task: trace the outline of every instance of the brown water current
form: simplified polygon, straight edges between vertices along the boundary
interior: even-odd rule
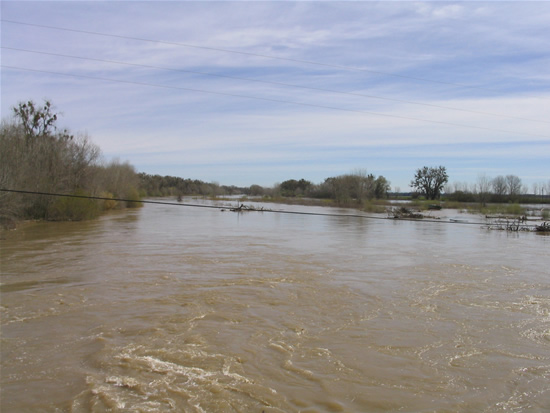
[[[505,233],[469,225],[253,212],[238,213],[213,209],[148,204],[140,210],[116,212],[91,222],[37,223],[3,234],[0,241],[1,287],[1,412],[394,412],[550,412],[550,237],[531,233]],[[279,209],[331,213],[351,213],[347,210],[277,205]]]

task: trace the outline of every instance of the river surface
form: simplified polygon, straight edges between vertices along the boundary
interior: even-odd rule
[[[216,209],[146,204],[144,208],[108,214],[89,222],[37,223],[1,235],[1,412],[355,412],[550,412],[550,237],[532,233],[511,233],[483,229],[476,225],[401,221],[339,216],[294,215],[269,212],[224,212]],[[330,213],[352,213],[348,210],[277,205],[274,209]]]

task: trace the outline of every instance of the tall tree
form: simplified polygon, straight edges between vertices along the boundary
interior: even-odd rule
[[[506,181],[506,185],[508,194],[510,198],[514,198],[521,193],[522,185],[522,183],[520,178],[514,175],[507,175],[505,179]]]
[[[493,193],[500,199],[506,195],[507,187],[506,179],[501,175],[499,175],[492,180],[491,184],[493,189]]]
[[[21,102],[15,107],[13,107],[13,113],[15,118],[22,127],[28,143],[33,141],[37,138],[56,135],[56,138],[61,139],[70,140],[74,137],[65,129],[59,133],[56,125],[58,118],[58,114],[53,112],[54,108],[50,101],[45,100],[43,106],[39,106],[30,100],[26,102]]]
[[[441,166],[437,167],[438,168],[424,166],[424,167],[417,170],[415,176],[410,185],[418,191],[425,195],[426,198],[433,200],[439,198],[444,187],[444,186],[448,181],[448,176],[445,167]]]
[[[375,197],[378,199],[387,198],[388,196],[388,192],[389,192],[391,188],[390,183],[385,177],[381,175],[375,181]]]
[[[43,107],[39,107],[32,101],[22,102],[13,108],[14,114],[22,126],[27,138],[50,135],[55,129],[55,123],[57,120],[57,114],[53,113],[51,102],[46,100]]]
[[[485,205],[489,197],[491,185],[491,181],[490,178],[488,178],[486,174],[479,174],[478,177],[477,182],[478,196],[479,200],[482,205]]]

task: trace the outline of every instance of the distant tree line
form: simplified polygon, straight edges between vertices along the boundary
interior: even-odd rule
[[[185,179],[180,177],[170,176],[152,175],[144,173],[139,173],[139,186],[142,193],[152,197],[158,197],[194,195],[213,197],[219,196],[243,194],[248,192],[246,188],[231,186],[220,185],[217,183],[209,183],[195,179]]]
[[[505,176],[501,175],[491,178],[484,174],[480,174],[475,184],[471,184],[455,182],[447,187],[445,199],[463,202],[479,202],[483,204],[490,203],[517,202],[529,202],[533,203],[542,202],[547,202],[550,197],[550,180],[546,183],[534,183],[531,189],[526,185],[522,183],[522,181],[518,176],[510,174]]]
[[[122,163],[116,160],[106,163],[102,161],[100,148],[91,142],[87,135],[83,134],[72,135],[68,130],[57,128],[58,116],[49,100],[42,105],[38,105],[31,101],[20,103],[13,108],[12,117],[1,122],[0,129],[0,187],[7,189],[111,198],[128,199],[132,202],[104,201],[54,196],[0,192],[0,222],[11,227],[18,219],[71,220],[89,219],[99,215],[103,210],[126,207],[140,206],[138,189],[139,179],[133,167],[127,163]]]
[[[501,175],[491,178],[484,174],[479,175],[476,183],[472,185],[467,183],[456,183],[448,184],[448,177],[445,166],[431,167],[424,166],[416,171],[415,176],[410,185],[415,191],[413,197],[423,196],[427,199],[432,200],[442,197],[446,200],[461,202],[478,202],[482,204],[490,203],[523,202],[548,202],[550,190],[550,180],[546,184],[538,183],[533,185],[533,191],[529,193],[529,189],[518,176],[510,174],[505,176]]]
[[[200,180],[185,179],[181,177],[153,175],[139,172],[140,186],[143,194],[150,196],[183,196],[188,195],[211,196],[242,195],[267,197],[272,198],[282,197],[289,198],[296,198],[301,197],[334,200],[338,205],[359,204],[366,200],[387,198],[390,187],[390,182],[382,176],[377,177],[372,174],[368,174],[362,169],[348,174],[327,178],[321,184],[316,184],[304,179],[290,179],[270,187],[265,187],[255,184],[248,187],[227,186],[214,183],[207,183]]]

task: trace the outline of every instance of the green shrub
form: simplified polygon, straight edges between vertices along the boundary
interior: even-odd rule
[[[139,202],[140,198],[140,196],[138,191],[135,187],[131,187],[127,192],[126,195],[126,199],[128,200],[126,204],[127,208],[138,208],[143,206],[143,202]]]
[[[386,212],[386,209],[389,204],[386,201],[382,200],[371,200],[369,201],[365,201],[363,207],[363,211],[373,213],[382,213]]]
[[[108,192],[102,192],[100,195],[101,198],[112,198],[107,200],[103,200],[102,203],[103,210],[111,210],[117,208],[118,204],[118,201],[111,199],[113,198],[113,194]]]
[[[507,205],[506,209],[506,213],[508,214],[515,215],[523,215],[525,214],[525,210],[519,204],[515,203],[513,204],[511,204]]]
[[[443,207],[447,209],[463,209],[465,206],[465,204],[459,201],[454,201],[448,200],[450,201],[445,200],[443,204],[439,204]]]
[[[98,217],[101,209],[97,200],[83,198],[69,197],[59,197],[52,203],[48,209],[47,216],[47,220],[67,220],[76,221],[92,219]],[[89,196],[84,191],[78,190],[72,195],[83,196]]]

